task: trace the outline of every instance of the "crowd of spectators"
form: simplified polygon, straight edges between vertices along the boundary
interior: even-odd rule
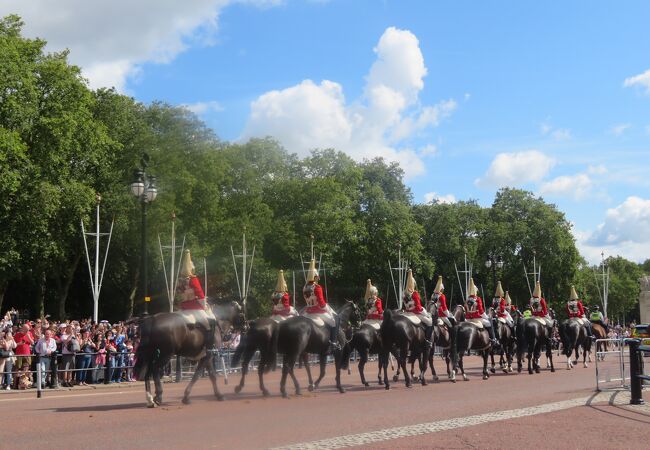
[[[66,387],[103,383],[117,383],[133,381],[132,369],[134,361],[134,350],[137,346],[136,326],[122,322],[111,324],[106,321],[95,323],[88,319],[80,320],[50,321],[46,318],[33,320],[22,320],[16,310],[11,309],[0,320],[0,387],[7,390],[14,389],[26,389],[35,385],[36,381],[35,373],[38,363],[45,375],[42,381],[52,388],[58,385]]]

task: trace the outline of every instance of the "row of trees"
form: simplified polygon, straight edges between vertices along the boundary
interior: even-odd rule
[[[461,301],[453,263],[461,264],[465,254],[475,269],[475,280],[489,298],[494,289],[492,273],[483,266],[487,254],[501,255],[505,265],[497,274],[519,305],[530,298],[522,264],[532,267],[533,252],[541,265],[544,293],[556,307],[565,300],[574,281],[590,299],[595,299],[593,278],[576,248],[570,225],[561,211],[529,192],[513,189],[501,189],[489,209],[473,201],[450,204],[415,204],[398,165],[379,159],[357,162],[332,149],[316,150],[304,160],[287,152],[270,137],[241,144],[222,142],[192,112],[162,103],[144,105],[108,89],[90,90],[78,68],[67,63],[67,53],[44,53],[45,41],[22,38],[20,18],[10,16],[0,20],[0,188],[0,307],[30,308],[32,315],[89,316],[93,308],[79,220],[90,223],[97,193],[101,193],[103,216],[115,218],[115,225],[100,304],[100,317],[115,319],[139,313],[142,303],[139,268],[140,210],[127,189],[143,151],[151,156],[150,172],[158,177],[159,196],[149,209],[149,253],[151,310],[164,310],[167,305],[156,234],[169,235],[171,213],[176,213],[176,225],[197,260],[207,258],[209,294],[228,298],[238,293],[229,248],[240,241],[243,228],[257,250],[248,307],[251,315],[267,314],[277,270],[283,269],[294,275],[299,293],[304,282],[300,262],[309,255],[310,235],[314,234],[316,254],[321,254],[330,300],[362,297],[366,279],[371,277],[390,307],[396,307],[388,261],[396,262],[398,245],[414,270],[420,289],[430,293],[438,273],[444,276],[451,301]],[[628,314],[638,296],[638,285],[631,281],[641,267],[619,257],[611,260],[613,279],[610,304]]]

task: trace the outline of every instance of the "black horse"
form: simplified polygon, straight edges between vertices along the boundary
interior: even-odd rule
[[[534,317],[524,318],[517,310],[515,314],[517,326],[516,328],[517,336],[517,369],[519,373],[522,371],[522,359],[525,352],[528,360],[528,374],[540,373],[540,368],[539,361],[542,349],[546,348],[546,356],[549,363],[551,372],[555,371],[553,364],[552,353],[552,337],[553,331],[542,321]]]
[[[378,354],[378,382],[381,386],[383,382],[381,375],[382,367],[381,351],[382,345],[380,330],[375,329],[372,325],[365,323],[354,333],[350,342],[350,346],[351,350],[357,350],[360,359],[359,361],[358,368],[362,384],[367,387],[371,385],[366,380],[364,373],[364,368],[368,360],[369,354]]]
[[[430,301],[427,308],[432,315],[434,324],[433,341],[434,344],[431,348],[428,356],[428,360],[432,373],[434,382],[439,381],[433,362],[436,347],[442,349],[442,355],[445,360],[448,379],[452,379],[452,375],[450,363],[452,329],[445,325],[438,324],[438,319],[437,302]],[[464,310],[461,305],[456,305],[453,312],[454,322],[456,324],[462,320]]]
[[[398,365],[404,373],[406,387],[411,387],[411,378],[406,369],[407,357],[412,365],[416,360],[419,362],[420,374],[420,381],[423,386],[427,384],[425,377],[426,367],[426,357],[430,347],[425,338],[424,329],[422,326],[416,325],[408,318],[400,314],[396,311],[384,310],[383,322],[380,328],[380,333],[382,341],[382,346],[380,358],[383,366],[385,390],[390,389],[387,372],[390,351],[397,357]]]
[[[498,349],[492,349],[490,353],[490,361],[491,365],[490,369],[491,373],[495,373],[495,361],[494,357],[495,353],[499,355],[499,363],[500,367],[505,374],[513,371],[512,366],[513,359],[515,348],[515,336],[511,328],[501,320],[497,319],[493,323],[495,327],[495,334],[500,344]]]
[[[560,325],[559,330],[560,337],[563,345],[563,353],[567,358],[567,370],[572,369],[574,364],[578,363],[579,355],[579,348],[582,348],[583,354],[583,367],[588,367],[587,362],[587,357],[591,350],[592,340],[588,334],[585,326],[580,324],[576,318],[565,319]],[[575,350],[575,363],[571,362],[571,355]]]
[[[489,374],[487,369],[488,359],[492,346],[488,330],[484,327],[482,328],[469,322],[465,321],[465,313],[463,307],[461,315],[461,321],[452,330],[451,356],[453,368],[451,374],[451,381],[455,383],[455,377],[459,368],[464,380],[468,381],[469,379],[464,370],[463,363],[463,356],[470,350],[477,350],[481,351],[483,359],[483,380],[489,379]]]
[[[301,394],[300,386],[294,372],[294,367],[299,358],[304,364],[308,375],[310,392],[317,388],[324,376],[330,345],[330,332],[328,326],[318,326],[311,318],[300,316],[295,316],[281,322],[278,326],[274,339],[272,360],[278,352],[284,355],[280,389],[283,397],[288,398],[286,390],[286,379],[289,374],[294,382],[296,396]],[[346,335],[346,330],[349,331],[350,324],[358,324],[360,318],[359,309],[352,301],[346,301],[337,314],[340,325],[337,337],[338,348],[333,352],[336,374],[336,386],[340,393],[346,392],[340,381],[340,371],[347,368],[351,351]],[[313,381],[308,361],[308,354],[318,354],[320,361],[320,374],[317,380]]]
[[[258,367],[259,387],[265,397],[270,395],[264,384],[264,374],[270,370],[275,369],[276,361],[273,349],[273,337],[277,334],[278,326],[278,322],[270,318],[259,318],[249,323],[249,328],[246,334],[242,335],[240,342],[236,349],[231,361],[231,366],[236,367],[242,360],[241,367],[241,378],[239,383],[235,388],[235,392],[239,393],[244,386],[246,376],[248,372],[249,363],[258,350],[260,357]]]
[[[208,371],[213,387],[214,393],[218,400],[224,399],[217,388],[216,373],[212,359],[213,355],[205,349],[209,334],[204,326],[196,321],[188,319],[184,313],[178,312],[165,312],[137,319],[139,326],[140,343],[136,352],[136,360],[134,371],[138,378],[145,381],[147,407],[154,407],[161,404],[163,391],[161,380],[163,370],[173,354],[191,359],[198,360],[198,364],[191,380],[184,392],[183,403],[188,404],[192,387],[207,366]],[[241,307],[236,301],[226,302],[210,306],[217,320],[217,325],[214,338],[216,348],[220,347],[223,334],[232,328],[240,329],[244,326],[245,320]],[[152,396],[150,382],[153,377],[155,387],[155,396]]]

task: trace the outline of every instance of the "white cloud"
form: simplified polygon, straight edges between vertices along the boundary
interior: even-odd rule
[[[551,134],[552,138],[556,140],[567,140],[571,138],[571,134],[570,130],[566,129],[555,129]]]
[[[206,102],[198,102],[190,104],[183,104],[179,106],[181,106],[194,113],[194,114],[201,115],[208,112],[219,112],[224,110],[223,106],[219,102],[215,101],[208,101]]]
[[[594,233],[588,238],[587,243],[595,245],[609,245],[629,243],[646,244],[650,244],[650,199],[645,199],[634,196],[630,196],[621,204],[616,207],[607,210],[604,223],[600,224]]]
[[[429,192],[424,195],[425,201],[426,203],[430,203],[434,202],[444,204],[448,204],[455,203],[457,198],[452,194],[444,195],[440,195],[435,192]]]
[[[517,186],[524,185],[530,182],[538,182],[545,177],[550,170],[555,164],[555,160],[541,152],[536,150],[530,150],[526,151],[509,153],[500,153],[495,157],[484,176],[475,180],[475,185],[486,188],[498,188],[508,186]]]
[[[545,122],[540,125],[540,131],[542,135],[547,135],[552,130],[552,126],[549,124]]]
[[[345,98],[342,85],[325,79],[318,84],[308,79],[297,85],[264,93],[251,103],[251,113],[240,139],[270,135],[276,138],[290,151],[304,157],[315,148],[334,148],[345,152],[356,160],[377,157],[399,162],[409,178],[424,173],[424,165],[417,152],[404,146],[404,142],[419,132],[438,126],[441,120],[451,114],[458,105],[453,99],[443,101],[435,105],[421,106],[418,100],[427,72],[417,38],[409,31],[390,27],[385,30],[374,50],[377,56],[366,78],[366,84],[362,98],[349,102]]]
[[[540,188],[540,193],[544,195],[550,195],[570,197],[579,200],[587,196],[592,188],[592,181],[588,175],[584,174],[579,174],[572,176],[560,176],[542,184]]]
[[[434,156],[438,154],[438,149],[436,145],[432,144],[427,144],[427,145],[419,149],[419,154],[422,156]]]
[[[645,88],[645,92],[650,95],[650,68],[644,72],[638,75],[630,77],[625,79],[623,83],[624,87],[630,87],[637,86]]]
[[[81,66],[92,88],[113,86],[123,93],[128,79],[136,75],[144,63],[168,63],[191,45],[213,45],[220,12],[224,7],[238,0],[186,0],[182,2],[153,0],[118,0],[104,1],[70,0],[54,2],[50,0],[4,0],[0,5],[0,15],[19,14],[25,22],[24,35],[28,37],[39,37],[48,41],[47,51],[59,51],[69,47],[70,51],[69,59],[72,63]],[[262,7],[272,6],[279,2],[271,0],[245,0],[242,2]]]
[[[611,133],[617,136],[619,136],[624,133],[627,129],[631,127],[631,124],[627,123],[623,123],[625,124],[619,124],[615,125],[610,129]]]
[[[596,166],[592,165],[589,165],[587,171],[589,174],[598,175],[602,175],[608,172],[607,168],[603,165],[601,164]]]

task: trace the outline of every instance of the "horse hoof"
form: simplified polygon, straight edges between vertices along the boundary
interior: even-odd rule
[[[507,374],[508,373],[508,369],[507,368],[503,368],[502,371]]]
[[[390,390],[390,387],[387,383],[385,386],[385,390],[388,390],[386,391]]]
[[[394,377],[393,375],[393,381],[396,382],[400,379],[399,378],[396,374]]]
[[[285,392],[282,392],[282,397],[286,399],[289,399],[289,395]]]
[[[464,382],[465,381],[469,381],[469,377],[467,375],[463,375]]]
[[[422,377],[421,384],[423,386],[427,386],[428,384],[428,382],[423,378]]]
[[[187,405],[191,403],[190,399],[186,397],[183,397],[182,402],[183,404]]]
[[[588,364],[585,363],[583,366],[584,368],[588,368]]]
[[[490,372],[494,374],[496,371],[494,367],[492,367],[491,369],[490,367]]]
[[[553,366],[550,370],[552,373],[556,371],[555,370]]]
[[[310,384],[308,387],[308,391],[313,392],[315,388],[314,384]]]
[[[242,388],[242,386],[241,385],[237,385],[234,390],[235,393],[238,394],[241,392]]]
[[[338,389],[341,394],[345,393],[346,392],[345,388],[341,387],[338,388]]]
[[[411,388],[412,387],[412,383],[411,382],[407,382],[406,384],[405,382],[405,386],[408,388]]]
[[[538,367],[535,368],[535,373],[540,373],[540,368]]]
[[[266,389],[262,390],[262,393],[264,397],[268,397],[270,396],[270,392]]]
[[[365,383],[364,384],[365,387],[369,387],[370,385],[371,384],[367,382]],[[378,384],[383,384],[381,382]]]
[[[147,408],[155,408],[156,406],[156,404],[152,402],[153,403],[147,403]]]
[[[295,393],[296,396],[302,396],[302,394],[301,390],[296,390]]]
[[[379,380],[378,383],[380,385],[384,385],[384,382],[381,380]]]
[[[489,379],[489,375],[488,374],[484,374],[483,376],[483,380],[485,380]]]
[[[517,371],[519,373],[523,372],[522,371],[522,368],[518,368]]]
[[[438,381],[439,383],[439,378],[438,376],[434,376],[432,379],[432,381],[437,383]]]
[[[531,375],[534,373],[533,370],[528,370],[528,373]]]

